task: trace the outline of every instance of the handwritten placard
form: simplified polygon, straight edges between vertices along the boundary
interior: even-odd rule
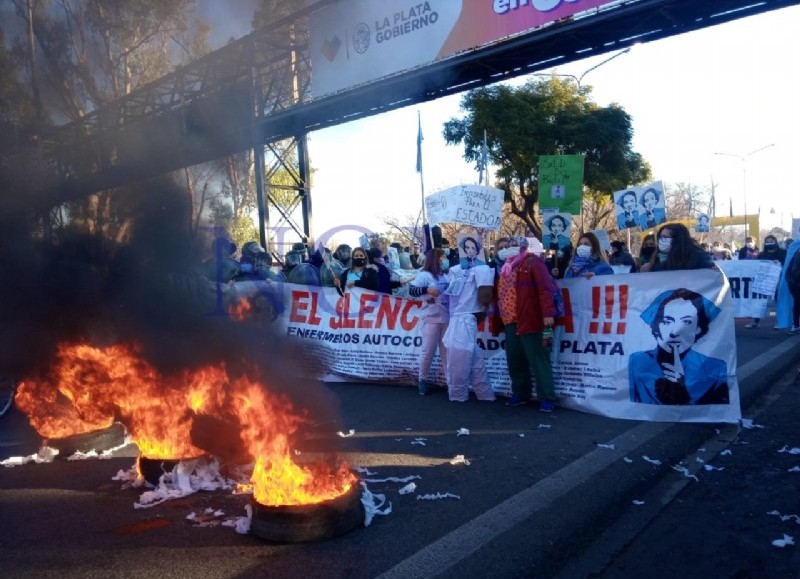
[[[497,230],[500,226],[505,193],[499,189],[477,185],[459,185],[438,192],[425,198],[428,221],[432,224],[439,224],[451,222],[464,224],[486,230]]]
[[[540,155],[539,160],[539,172],[538,176],[539,194],[539,204],[541,208],[555,209],[559,212],[579,215],[581,211],[584,160],[582,155]]]
[[[758,294],[769,296],[773,296],[778,284],[781,272],[781,266],[771,261],[762,260],[759,264],[757,271],[751,286],[752,291]]]

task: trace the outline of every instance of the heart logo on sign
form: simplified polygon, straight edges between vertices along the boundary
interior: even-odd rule
[[[326,39],[322,47],[321,52],[330,62],[334,61],[338,52],[341,47],[342,43],[341,39],[337,35],[331,40]]]

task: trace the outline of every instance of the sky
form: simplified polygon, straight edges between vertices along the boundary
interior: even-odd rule
[[[791,216],[800,217],[800,197],[797,193],[795,167],[800,156],[800,71],[795,64],[800,61],[800,7],[792,7],[641,45],[586,74],[582,84],[591,86],[594,101],[603,106],[618,102],[633,118],[634,133],[633,148],[651,164],[654,179],[667,184],[690,183],[705,189],[716,183],[717,216],[727,216],[731,199],[735,215],[760,211],[762,229],[782,225],[789,229]],[[309,134],[309,157],[314,171],[311,194],[314,233],[317,237],[335,227],[354,224],[376,231],[386,231],[385,218],[414,222],[420,211],[422,195],[419,175],[415,169],[418,114],[422,124],[424,188],[426,195],[457,184],[478,182],[476,168],[463,160],[463,147],[445,145],[442,135],[443,124],[451,118],[464,116],[459,106],[462,95],[454,95]],[[578,76],[615,53],[609,53],[544,71]],[[354,243],[359,234],[337,233],[336,240]],[[525,76],[511,82],[522,83]]]

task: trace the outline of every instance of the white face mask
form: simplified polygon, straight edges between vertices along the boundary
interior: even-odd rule
[[[658,246],[659,252],[663,253],[667,253],[670,251],[672,243],[672,238],[658,238]]]
[[[748,249],[753,249],[755,246],[756,245],[752,242],[749,242],[745,244]]]
[[[584,245],[579,245],[576,249],[577,256],[584,258],[591,256],[592,252],[592,247]]]
[[[498,256],[501,260],[505,261],[511,257],[517,256],[520,252],[520,247],[507,247],[509,248],[504,248],[498,251]]]

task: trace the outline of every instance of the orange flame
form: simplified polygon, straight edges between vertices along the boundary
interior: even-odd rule
[[[219,417],[221,423],[238,429],[237,439],[247,455],[256,459],[251,481],[255,500],[269,506],[308,504],[326,501],[347,492],[357,480],[345,462],[300,465],[293,461],[293,445],[300,427],[308,421],[302,413],[297,411],[286,396],[271,393],[257,380],[243,374],[231,377],[223,363],[167,375],[160,373],[142,358],[136,348],[124,345],[100,348],[82,344],[62,345],[50,373],[51,379],[29,380],[20,386],[15,403],[30,417],[31,425],[44,437],[58,438],[107,427],[116,419],[123,423],[144,456],[154,459],[171,459],[193,457],[206,453],[192,442],[191,430],[193,421],[201,415]]]
[[[249,299],[243,298],[237,302],[230,305],[229,311],[230,315],[237,321],[241,321],[252,315],[253,311],[253,306]]]

